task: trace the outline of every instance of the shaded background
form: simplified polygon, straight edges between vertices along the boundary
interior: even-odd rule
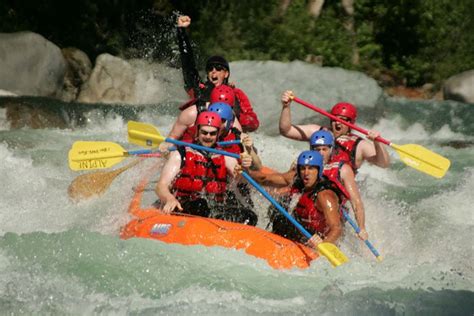
[[[106,0],[96,1],[90,0],[66,2],[58,0],[29,1],[3,0],[0,4],[0,32],[34,31],[40,34],[61,47],[73,46],[85,51],[92,60],[98,55],[105,52],[127,58],[132,57],[147,58],[157,61],[168,61],[171,65],[175,65],[176,48],[173,30],[177,13],[187,14],[192,17],[191,36],[195,43],[199,43],[197,50],[199,61],[211,54],[223,54],[230,60],[277,60],[282,61],[303,60],[329,66],[335,66],[362,71],[374,78],[383,86],[397,85],[420,86],[426,83],[433,83],[438,88],[443,80],[454,74],[474,68],[474,2],[469,0],[381,0],[333,1],[313,0],[309,1],[281,0],[258,1],[158,0]]]

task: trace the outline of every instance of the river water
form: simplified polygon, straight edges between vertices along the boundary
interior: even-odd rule
[[[248,93],[263,124],[254,138],[265,164],[278,170],[286,170],[298,153],[308,145],[278,137],[279,95],[284,88],[292,88],[303,99],[326,108],[349,93],[353,102],[361,106],[359,124],[365,128],[379,130],[385,138],[397,144],[416,143],[451,159],[452,166],[444,178],[439,180],[418,172],[404,165],[390,149],[393,165],[386,171],[366,164],[361,168],[358,179],[366,209],[367,228],[372,242],[385,258],[379,264],[347,225],[339,247],[350,257],[350,263],[333,269],[326,260],[317,260],[306,270],[274,271],[264,261],[247,255],[242,251],[213,247],[171,245],[149,240],[119,240],[119,229],[130,220],[127,210],[134,186],[146,169],[138,166],[119,176],[103,196],[75,204],[67,198],[67,187],[78,174],[68,169],[67,152],[75,140],[101,140],[117,142],[130,151],[138,147],[126,143],[126,121],[132,119],[152,123],[164,133],[168,132],[174,119],[178,102],[140,107],[135,105],[113,106],[69,104],[59,104],[45,98],[26,98],[28,103],[46,107],[57,106],[68,123],[66,128],[12,129],[5,117],[5,109],[0,107],[0,174],[2,181],[0,203],[0,314],[136,314],[145,315],[168,314],[281,314],[414,315],[472,315],[474,311],[474,273],[473,269],[474,203],[474,105],[435,101],[411,101],[382,97],[375,87],[362,83],[354,73],[336,69],[324,75],[330,79],[328,85],[311,82],[311,77],[288,75],[280,64],[266,64],[263,72],[261,63],[242,62],[233,75]],[[325,119],[299,105],[293,105],[294,119],[300,122],[314,121],[324,123]],[[265,227],[267,202],[255,192],[261,227]],[[74,107],[82,109],[83,121],[75,121]],[[303,69],[302,74],[311,73],[314,69],[303,64],[292,64]]]

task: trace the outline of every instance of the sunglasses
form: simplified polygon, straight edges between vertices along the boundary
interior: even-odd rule
[[[206,136],[206,135],[215,136],[217,135],[218,131],[210,131],[200,130],[200,134]]]
[[[346,117],[338,117],[339,119],[347,122],[351,122],[351,119]],[[335,120],[331,120],[331,122],[338,122]]]
[[[211,64],[206,67],[206,71],[209,72],[211,72],[214,68],[217,71],[222,71],[227,69],[223,66],[219,64]]]

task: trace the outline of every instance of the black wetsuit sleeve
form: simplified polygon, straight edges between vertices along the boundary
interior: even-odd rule
[[[177,29],[177,37],[179,50],[181,59],[181,63],[183,75],[184,82],[186,91],[193,90],[194,95],[198,95],[199,87],[200,83],[202,82],[200,77],[195,63],[193,50],[187,33],[185,28],[179,27]]]

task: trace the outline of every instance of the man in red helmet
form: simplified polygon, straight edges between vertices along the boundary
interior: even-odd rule
[[[331,125],[328,129],[333,133],[335,140],[335,146],[333,154],[332,161],[344,161],[350,164],[355,172],[361,167],[363,161],[367,161],[382,168],[388,168],[390,164],[390,159],[388,153],[383,144],[374,140],[381,134],[373,129],[368,132],[367,138],[373,142],[370,142],[352,133],[349,127],[337,121],[331,121]],[[291,122],[291,113],[290,106],[293,95],[293,91],[285,91],[281,97],[282,109],[279,125],[281,135],[293,139],[307,142],[314,132],[326,128],[316,124],[294,125]],[[332,108],[331,113],[341,119],[349,122],[354,123],[357,117],[357,110],[355,106],[349,103],[338,103]]]
[[[183,75],[185,84],[185,88],[192,100],[183,105],[180,109],[183,110],[192,105],[196,104],[198,108],[209,101],[209,94],[212,89],[223,84],[228,84],[228,80],[230,73],[229,63],[221,56],[212,56],[207,60],[206,65],[207,81],[203,82],[200,77],[195,64],[193,52],[186,30],[190,26],[191,20],[189,16],[179,16],[177,22],[177,33],[179,49],[181,58]],[[237,118],[241,125],[244,132],[251,132],[256,130],[259,126],[259,121],[246,94],[241,89],[235,88],[232,84],[232,89],[235,95],[235,104],[230,104],[233,108]]]
[[[196,104],[187,108],[182,111],[173,125],[168,137],[175,139],[179,139],[186,142],[191,141],[194,137],[196,127],[195,124],[196,119],[200,113],[207,110],[209,102]],[[219,102],[223,102],[233,107],[235,98],[235,95],[233,89],[226,85],[222,84],[212,89],[210,96],[210,104]],[[164,143],[160,144],[160,151],[164,151],[169,147],[173,145],[169,143]],[[236,118],[233,125],[238,130],[242,133],[242,126]]]
[[[230,178],[234,176],[234,170],[238,163],[237,159],[190,148],[191,147],[178,147],[178,150],[171,152],[167,161],[163,168],[156,188],[156,192],[161,202],[161,210],[165,213],[177,211],[205,217],[212,217],[252,225],[256,225],[258,217],[254,212],[249,209],[226,204],[226,196],[227,184]],[[197,128],[197,134],[194,142],[204,147],[215,147],[222,123],[220,116],[216,113],[206,111],[199,114],[196,122]],[[249,168],[253,159],[247,154],[241,154],[243,168]]]

